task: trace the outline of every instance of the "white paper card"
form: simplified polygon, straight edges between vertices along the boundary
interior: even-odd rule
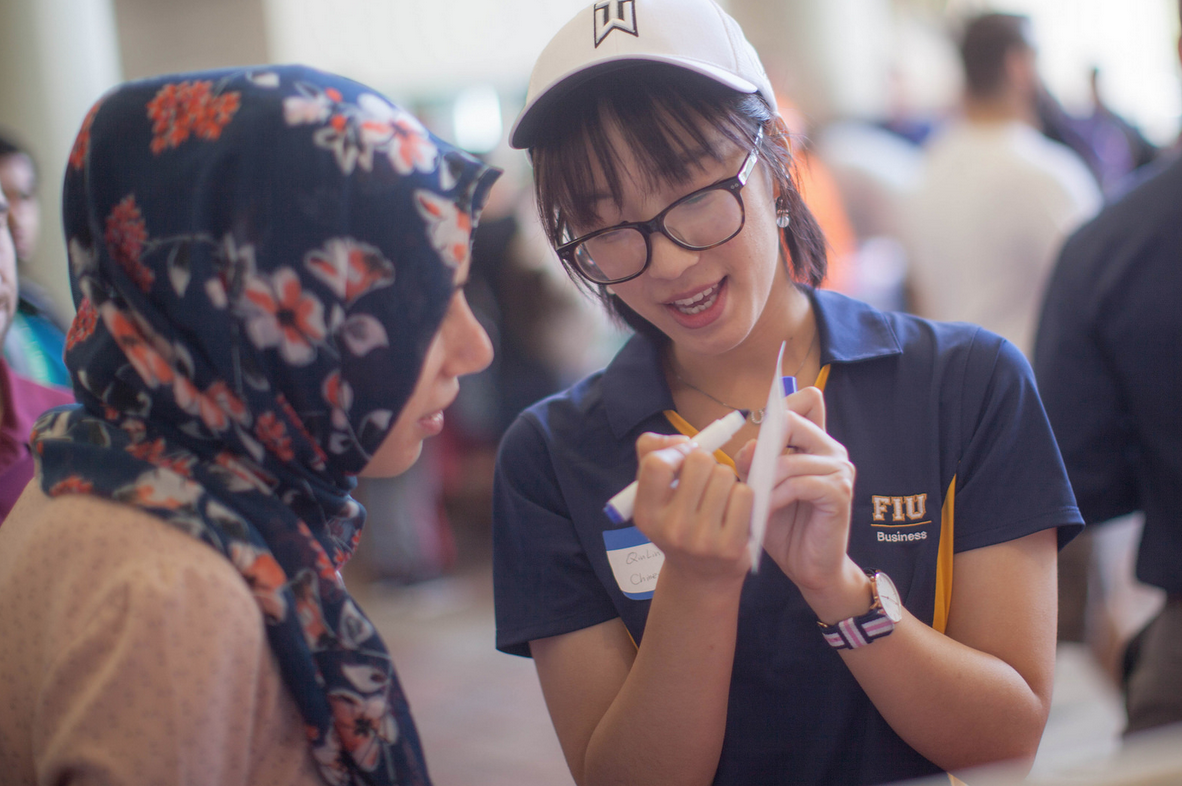
[[[785,443],[787,427],[783,398],[785,394],[782,377],[782,360],[786,345],[784,341],[780,349],[769,393],[764,416],[760,429],[747,482],[754,494],[748,546],[751,562],[751,573],[758,571],[770,509],[770,499],[774,485],[776,465]]]

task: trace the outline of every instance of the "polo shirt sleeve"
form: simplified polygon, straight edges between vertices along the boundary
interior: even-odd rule
[[[1098,340],[1098,327],[1093,322],[1090,309],[1083,307],[1097,286],[1094,278],[1076,273],[1077,264],[1083,262],[1080,244],[1093,238],[1081,234],[1066,245],[1059,266],[1049,287],[1035,350],[1035,372],[1048,416],[1057,436],[1081,512],[1089,523],[1101,522],[1140,508],[1137,472],[1137,439],[1134,421],[1128,411],[1109,362]]]
[[[497,648],[507,653],[529,657],[529,642],[593,626],[620,616],[594,572],[567,509],[541,422],[528,412],[517,419],[502,439],[494,480],[493,519],[493,562]]]
[[[955,551],[960,552],[1012,540],[1045,529],[1057,526],[1060,548],[1083,528],[1057,444],[1050,427],[1028,361],[1012,343],[981,329],[969,348],[964,370],[960,416],[961,451],[956,473],[955,524]]]

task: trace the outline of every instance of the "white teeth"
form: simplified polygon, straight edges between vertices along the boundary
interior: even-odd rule
[[[705,290],[690,298],[674,301],[675,304],[682,307],[689,307],[701,300],[713,292],[714,288],[712,287],[709,289]]]
[[[716,285],[707,289],[690,298],[673,301],[673,305],[681,312],[688,315],[699,313],[711,307],[717,299],[718,290],[718,286]]]

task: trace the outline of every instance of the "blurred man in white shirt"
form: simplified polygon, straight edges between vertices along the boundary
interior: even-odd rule
[[[906,207],[912,307],[917,314],[935,319],[974,322],[1006,337],[1029,356],[1046,279],[1064,237],[1097,211],[1102,200],[1095,180],[1075,153],[1043,136],[1036,128],[1036,98],[1041,87],[1026,17],[990,13],[969,21],[960,45],[966,85],[963,116],[952,123],[929,144],[921,185]]]

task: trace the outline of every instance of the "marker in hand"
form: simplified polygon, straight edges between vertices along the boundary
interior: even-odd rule
[[[734,411],[710,424],[692,438],[692,442],[705,451],[712,453],[727,443],[743,426],[749,414],[749,410],[742,409]],[[604,509],[605,513],[614,524],[619,525],[631,519],[638,486],[638,481],[634,481],[610,499]],[[677,468],[684,455],[682,454],[673,469]]]

